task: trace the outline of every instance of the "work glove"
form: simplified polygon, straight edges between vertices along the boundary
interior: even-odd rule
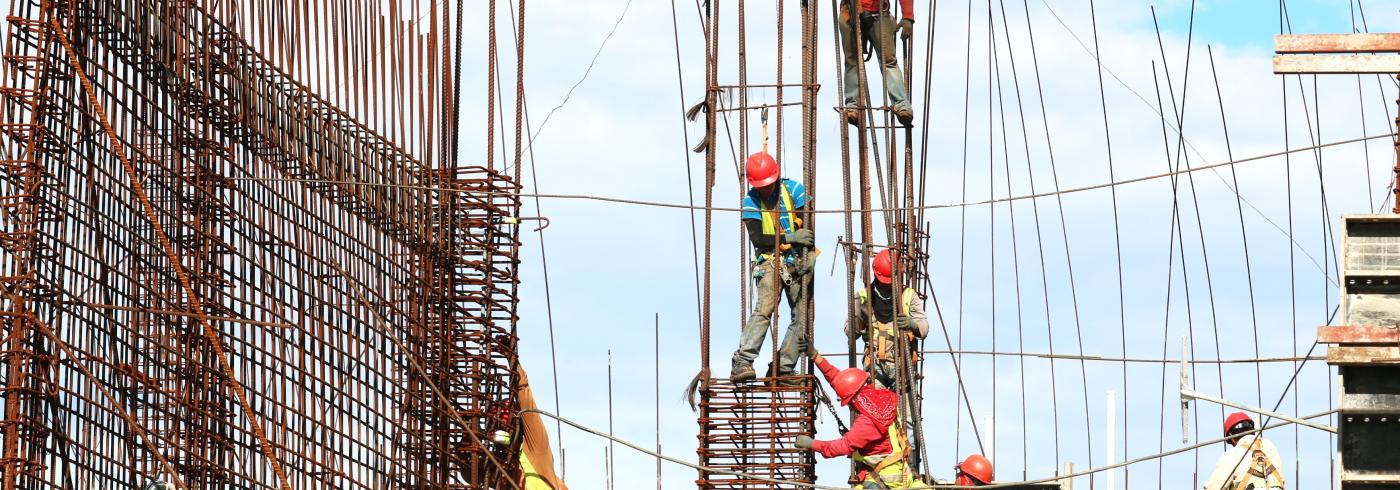
[[[813,446],[813,439],[809,436],[805,435],[801,435],[796,438],[795,447],[801,449],[811,450]]]
[[[906,40],[910,40],[913,34],[913,19],[902,19],[899,23],[897,30],[901,39]]]
[[[896,324],[897,328],[901,331],[911,332],[915,330],[915,326],[914,325],[911,317],[907,315],[899,315],[896,320]]]
[[[814,243],[814,235],[810,229],[802,229],[791,233],[787,233],[783,239],[787,242],[793,244],[808,246],[812,246]]]
[[[821,357],[817,349],[813,343],[808,342],[807,349],[807,353],[814,363],[820,363]]]

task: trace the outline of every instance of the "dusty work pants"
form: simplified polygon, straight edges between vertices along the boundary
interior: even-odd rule
[[[896,385],[898,370],[896,362],[892,360],[875,360],[869,371],[878,387],[894,391],[898,391]]]
[[[894,109],[909,109],[910,107],[905,87],[904,76],[897,63],[895,36],[895,22],[887,9],[877,13],[865,13],[854,17],[860,21],[861,36],[871,39],[877,59],[881,62],[885,91]],[[856,39],[853,22],[838,21],[839,30],[844,54],[844,102],[846,106],[854,106],[859,98],[860,92],[859,66],[862,62],[861,50],[863,39]]]
[[[797,266],[788,266],[790,280],[784,281],[776,267],[777,261],[771,260],[754,267],[756,275],[761,274],[755,281],[756,285],[754,291],[756,302],[755,307],[741,333],[740,344],[732,359],[732,367],[736,370],[742,366],[752,366],[770,329],[772,315],[777,306],[779,295],[786,295],[789,308],[789,326],[782,339],[778,355],[778,375],[790,375],[794,373],[796,364],[806,345],[806,320],[812,275],[809,267]]]

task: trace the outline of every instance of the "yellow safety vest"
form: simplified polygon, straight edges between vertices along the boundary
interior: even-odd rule
[[[852,459],[856,462],[872,470],[867,474],[866,481],[873,481],[878,478],[891,488],[905,488],[911,486],[913,480],[913,476],[906,462],[908,458],[910,447],[903,429],[902,410],[899,410],[895,421],[887,427],[887,434],[891,442],[891,454],[866,456],[857,451],[853,452]]]
[[[520,453],[520,464],[524,479],[524,490],[555,490],[552,486],[543,479],[536,471],[523,451]]]
[[[762,229],[765,235],[777,235],[776,229],[780,228],[778,210],[772,210],[768,209],[763,199],[755,199],[759,207],[761,216]],[[797,222],[794,211],[794,206],[786,185],[780,179],[779,184],[781,200],[786,210],[788,217],[790,226],[796,226]]]
[[[866,336],[867,342],[874,342],[875,358],[881,361],[893,361],[893,354],[897,339],[897,330],[894,324],[881,322],[872,319],[868,324]],[[906,288],[902,295],[900,305],[902,315],[909,315],[916,292],[911,288]],[[869,294],[867,288],[862,288],[857,294],[859,301],[863,305],[869,302]],[[874,359],[866,358],[865,363],[868,369]],[[912,333],[907,335],[912,339]]]

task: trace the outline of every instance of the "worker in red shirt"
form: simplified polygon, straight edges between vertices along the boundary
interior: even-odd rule
[[[797,436],[796,447],[816,451],[826,458],[849,456],[857,463],[857,480],[861,482],[857,488],[908,488],[917,482],[907,462],[910,450],[899,409],[900,397],[894,392],[868,384],[868,374],[859,368],[837,369],[812,348],[808,352],[839,398],[841,406],[854,405],[857,415],[849,431],[840,438],[832,440],[814,440],[806,435]]]
[[[862,62],[862,47],[868,39],[881,64],[885,91],[895,115],[901,124],[908,125],[912,123],[913,115],[908,98],[903,73],[898,66],[896,54],[895,35],[897,29],[901,39],[908,40],[912,37],[914,19],[913,0],[899,0],[901,17],[897,25],[890,11],[890,0],[841,0],[842,8],[838,25],[843,51],[845,74],[843,80],[844,114],[850,124],[858,124],[862,115],[856,105],[860,95],[859,67]],[[859,13],[853,17],[850,13],[850,4],[859,3]],[[859,23],[860,39],[856,35],[856,19]],[[870,94],[874,99],[874,90]],[[876,103],[871,106],[884,105]]]

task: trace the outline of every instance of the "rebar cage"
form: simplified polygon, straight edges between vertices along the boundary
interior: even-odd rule
[[[208,9],[208,2],[140,0],[14,1],[6,40],[0,171],[0,309],[4,324],[0,376],[5,408],[0,424],[0,488],[138,488],[155,479],[190,488],[508,488],[519,477],[512,463],[519,444],[491,442],[496,432],[517,433],[515,333],[518,238],[518,188],[511,177],[489,167],[463,167],[448,159],[426,164],[291,76]]]

